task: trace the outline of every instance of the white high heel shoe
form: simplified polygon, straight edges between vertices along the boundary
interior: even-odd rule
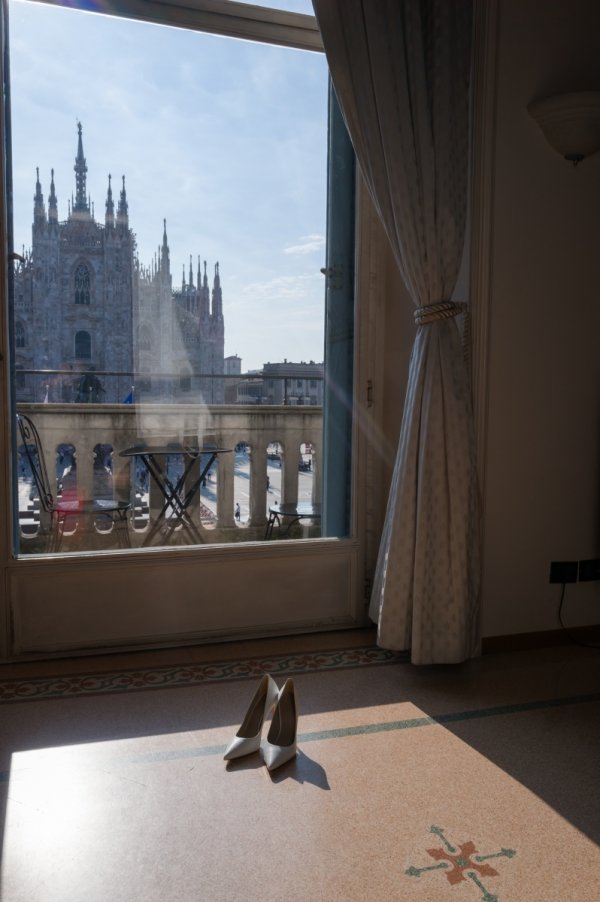
[[[279,694],[277,685],[270,675],[265,674],[262,678],[248,708],[242,724],[234,737],[229,744],[224,755],[224,760],[230,760],[256,752],[260,747],[262,727],[264,722],[268,717],[276,704]]]
[[[263,751],[263,756],[268,770],[272,771],[293,758],[297,753],[297,730],[298,716],[294,684],[292,679],[288,679],[281,690],[277,702]]]

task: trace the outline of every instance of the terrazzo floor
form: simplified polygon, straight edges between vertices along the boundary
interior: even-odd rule
[[[416,668],[402,657],[375,649],[371,633],[358,632],[221,646],[159,654],[8,666],[0,671],[0,809],[2,845],[1,902],[256,902],[384,900],[471,902],[596,902],[600,897],[600,652],[571,646],[490,655],[457,667]],[[298,757],[270,775],[258,753],[228,764],[222,760],[224,748],[238,727],[262,672],[272,672],[279,683],[293,674],[300,711]]]

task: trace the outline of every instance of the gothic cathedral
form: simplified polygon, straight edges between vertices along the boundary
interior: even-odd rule
[[[97,222],[86,189],[87,166],[83,151],[82,126],[78,123],[78,145],[75,163],[75,194],[69,204],[67,221],[59,221],[57,198],[52,170],[47,214],[37,170],[31,249],[16,266],[13,277],[16,387],[17,400],[35,402],[157,402],[224,403],[224,325],[219,267],[216,263],[211,297],[205,263],[202,273],[198,263],[195,284],[191,261],[187,282],[184,272],[181,289],[173,289],[165,220],[162,242],[150,267],[143,267],[137,256],[135,236],[130,227],[124,176],[116,212],[109,175],[104,224]]]

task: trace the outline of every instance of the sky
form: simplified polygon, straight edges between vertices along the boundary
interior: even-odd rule
[[[77,149],[77,121],[82,123],[88,187],[97,220],[103,224],[109,172],[116,206],[124,174],[131,227],[136,235],[140,263],[148,266],[161,243],[165,218],[174,288],[181,286],[183,266],[188,277],[191,254],[195,283],[198,257],[206,261],[210,281],[219,261],[225,323],[225,355],[239,354],[244,371],[260,368],[266,362],[323,360],[323,328],[326,198],[327,109],[327,66],[322,54],[287,49],[17,0],[10,0],[10,24],[14,247],[29,249],[37,166],[46,205],[50,186],[50,171],[53,167],[60,221],[68,217],[67,203],[75,191],[74,161]],[[281,1],[287,8],[308,13],[311,0]]]

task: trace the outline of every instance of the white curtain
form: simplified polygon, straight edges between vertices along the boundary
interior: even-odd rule
[[[417,664],[457,663],[479,652],[479,529],[473,423],[469,379],[455,317],[464,307],[451,301],[461,261],[466,218],[469,147],[469,84],[471,64],[472,0],[313,0],[335,89],[361,169],[389,239],[401,273],[415,305],[416,331],[399,443],[375,576],[370,615],[378,625],[378,643],[385,648],[411,649],[411,660]]]

